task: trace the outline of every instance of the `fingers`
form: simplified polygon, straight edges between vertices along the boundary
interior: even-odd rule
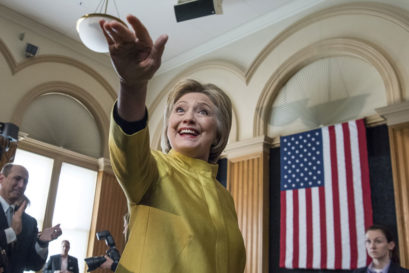
[[[49,242],[58,238],[62,233],[62,231],[60,227],[60,224],[55,225],[55,226],[44,229],[41,233],[39,238],[43,241]]]
[[[152,53],[153,54],[155,59],[161,58],[163,54],[165,46],[168,40],[168,36],[163,34],[163,35],[160,36],[155,42]]]
[[[141,23],[139,19],[132,15],[127,16],[127,18],[130,25],[132,26],[136,36],[140,41],[150,46],[153,44],[153,43],[148,31],[145,26]]]
[[[154,47],[155,53],[155,57],[161,58],[164,50],[164,47],[167,41],[168,37],[167,35],[162,35],[158,38],[154,44],[147,29],[146,28],[139,19],[132,15],[128,15],[127,19],[129,23],[132,27],[134,31],[132,31],[125,26],[121,23],[116,21],[107,22],[103,20],[99,22],[107,41],[109,45],[124,43],[129,42],[140,42],[141,48],[150,48]]]
[[[25,210],[27,205],[27,201],[26,200],[24,201],[23,202],[15,213],[16,214],[20,216],[21,218],[21,216]]]
[[[106,21],[104,20],[100,20],[99,23],[105,37],[108,43],[108,45],[112,45],[114,42],[105,29],[104,24],[105,26]]]
[[[52,235],[51,235],[53,239],[55,239],[59,237],[62,233],[62,231],[60,227],[60,224],[58,224],[51,228],[52,230]]]
[[[12,218],[11,226],[15,233],[18,235],[21,233],[22,229],[22,215],[26,207],[26,201],[24,201],[19,208],[14,214]]]
[[[154,66],[157,70],[160,67],[161,63],[161,59],[164,51],[165,45],[168,39],[168,36],[166,35],[161,35],[155,42],[155,43],[150,53],[151,54],[151,58],[154,60],[153,65],[154,63],[153,68]]]
[[[106,22],[105,20],[101,20],[99,23],[103,31],[103,33],[109,45],[116,43],[128,42],[133,41],[135,40],[135,36],[126,26],[121,23],[114,21]]]

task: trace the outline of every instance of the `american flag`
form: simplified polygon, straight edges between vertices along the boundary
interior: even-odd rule
[[[357,120],[280,138],[281,184],[280,267],[287,268],[324,269],[353,269],[367,265],[369,261],[365,250],[365,229],[372,224],[372,210],[370,190],[365,125],[363,120]]]

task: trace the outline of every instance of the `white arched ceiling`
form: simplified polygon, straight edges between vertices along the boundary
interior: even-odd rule
[[[333,124],[354,119],[361,118],[374,113],[374,109],[386,105],[386,93],[382,78],[372,65],[360,59],[346,56],[339,56],[320,59],[304,67],[294,74],[282,88],[274,101],[268,121],[267,134],[270,138],[302,131],[314,129],[320,126]]]
[[[43,94],[31,102],[25,111],[20,129],[23,132],[28,133],[29,137],[60,147],[96,158],[99,158],[103,156],[101,133],[93,116],[85,106],[80,101],[69,95],[61,93],[57,92]]]
[[[269,125],[275,100],[280,93],[296,74],[301,72],[295,79],[306,79],[303,83],[299,85],[298,89],[312,88],[310,96],[321,96],[318,100],[328,97],[327,103],[337,103],[327,94],[331,84],[336,86],[340,92],[335,98],[347,99],[346,92],[352,92],[350,88],[360,88],[362,95],[376,91],[379,93],[379,88],[383,88],[383,93],[378,98],[376,93],[370,98],[379,100],[376,105],[367,105],[372,110],[358,113],[352,118],[362,117],[374,114],[376,106],[383,106],[401,100],[401,88],[398,74],[391,63],[388,56],[369,43],[357,39],[345,38],[337,38],[320,41],[302,49],[287,59],[273,74],[266,84],[257,104],[254,120],[254,136],[267,135],[279,135],[278,131],[273,133]],[[315,127],[310,123],[307,127],[306,123],[298,128],[297,133],[303,129],[315,128],[323,122],[317,118],[314,122]],[[337,118],[337,122],[344,118],[352,116],[344,112],[344,115]],[[360,86],[365,83],[367,75],[373,82],[367,82],[367,86]],[[377,90],[367,89],[377,82]],[[316,106],[319,104],[308,104],[304,102],[308,107]],[[329,116],[329,112],[324,114],[321,108],[320,114]],[[316,92],[322,92],[327,95],[313,94]],[[311,101],[317,99],[303,96]],[[317,85],[312,87],[307,81]],[[326,105],[330,112],[334,109]],[[298,99],[292,99],[291,102],[295,103]],[[358,95],[355,89],[352,94]],[[328,77],[334,77],[334,79],[328,80]],[[277,115],[278,109],[274,109]],[[281,105],[278,101],[276,106]],[[302,75],[306,73],[311,75]],[[280,122],[283,122],[283,117]]]

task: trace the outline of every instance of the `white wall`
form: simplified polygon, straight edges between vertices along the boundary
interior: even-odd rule
[[[183,78],[194,78],[204,82],[211,82],[217,84],[229,94],[234,106],[235,122],[230,142],[240,141],[263,135],[276,136],[274,130],[265,125],[269,120],[259,121],[268,116],[265,112],[275,104],[274,98],[289,79],[303,68],[320,60],[335,56],[347,56],[367,63],[370,68],[379,74],[373,81],[377,83],[376,92],[371,95],[378,99],[376,105],[368,105],[359,112],[358,118],[376,115],[377,107],[409,100],[409,51],[405,49],[409,44],[409,21],[406,15],[409,11],[409,2],[400,0],[388,1],[327,1],[320,10],[310,14],[302,14],[266,28],[257,33],[167,72],[161,72],[150,82],[147,102],[150,113],[150,123],[154,144],[157,146],[166,94],[171,86],[177,81]],[[9,11],[2,8],[0,12],[0,33],[1,41],[4,45],[0,55],[0,120],[4,122],[13,120],[17,107],[23,98],[37,87],[49,82],[63,82],[86,92],[88,96],[98,102],[98,108],[103,109],[104,121],[108,118],[118,87],[117,78],[106,55],[92,53],[80,44]],[[38,56],[32,59],[25,59],[23,52],[26,41],[32,43],[40,47]],[[331,41],[336,50],[326,49],[324,41]],[[304,130],[302,123],[296,123],[292,131]],[[20,33],[26,33],[23,41],[18,40]],[[308,90],[304,90],[305,96],[313,95]],[[387,80],[382,73],[390,76]],[[385,93],[378,96],[379,90]],[[347,83],[352,79],[344,78]],[[364,78],[366,72],[362,71]]]

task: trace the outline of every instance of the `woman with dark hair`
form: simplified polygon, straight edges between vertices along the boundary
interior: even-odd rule
[[[398,254],[397,253],[397,248],[392,234],[388,228],[382,225],[373,225],[366,230],[366,240],[365,242],[368,255],[372,258],[372,262],[366,267],[355,270],[354,273],[409,273],[409,270],[404,268],[400,267]]]

